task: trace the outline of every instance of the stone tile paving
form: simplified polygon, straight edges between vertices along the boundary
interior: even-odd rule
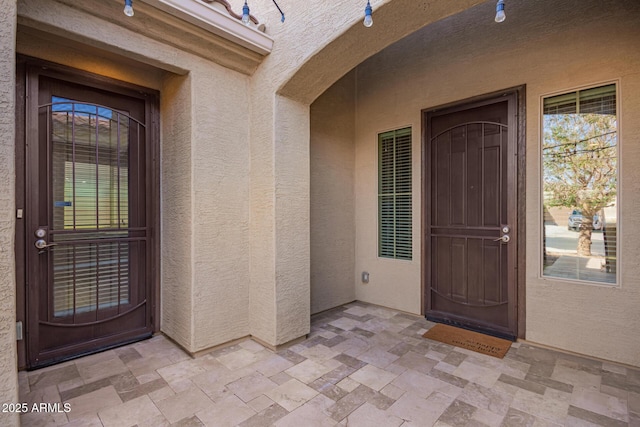
[[[148,340],[36,371],[19,373],[21,401],[28,403],[69,403],[71,412],[29,413],[22,416],[22,426],[95,426],[99,427],[224,426],[440,426],[640,426],[640,370],[516,343],[502,360],[425,339],[421,335],[433,325],[423,318],[360,302],[354,302],[311,317],[311,334],[306,341],[275,353],[250,340],[193,359],[161,335]]]

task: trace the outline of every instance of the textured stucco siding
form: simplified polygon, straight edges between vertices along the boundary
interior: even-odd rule
[[[163,86],[161,101],[162,130],[161,155],[161,240],[161,261],[162,265],[161,284],[161,330],[185,348],[192,349],[194,340],[193,311],[194,300],[192,248],[193,230],[192,161],[193,157],[191,140],[193,132],[191,119],[192,109],[192,80],[189,76],[167,76]]]
[[[275,141],[275,221],[276,239],[275,243],[276,257],[275,269],[276,287],[276,345],[280,345],[308,334],[310,330],[310,278],[309,181],[309,106],[281,96],[276,96],[276,126]]]
[[[305,2],[291,2],[287,7],[287,15],[297,17],[283,25],[271,20],[267,23],[269,33],[275,40],[273,51],[263,62],[251,79],[251,128],[250,133],[251,155],[251,261],[250,328],[252,335],[272,345],[280,345],[309,333],[310,298],[309,223],[309,105],[313,98],[297,103],[276,93],[304,62],[338,34],[335,30],[353,25],[360,15],[353,3],[345,0],[336,0],[331,7],[311,6]],[[271,3],[256,5],[255,13],[268,17],[279,16]],[[333,81],[316,92],[316,96],[323,92]],[[316,19],[321,8],[322,22]],[[349,70],[345,69],[334,80]]]
[[[194,299],[193,303],[195,340],[194,350],[199,351],[249,334],[249,246],[249,199],[250,169],[248,136],[249,132],[248,79],[241,74],[215,66],[208,65],[192,72],[194,89],[193,98],[193,194],[194,208],[193,223]]]
[[[250,210],[251,214],[250,225],[251,244],[250,255],[250,280],[251,284],[249,297],[250,327],[251,335],[267,343],[275,345],[276,339],[276,327],[275,304],[276,293],[275,284],[275,195],[274,158],[272,141],[273,131],[273,100],[270,96],[258,97],[251,97],[251,114],[250,131],[251,135],[250,156],[251,167],[250,182]],[[253,81],[252,93],[262,93]]]
[[[302,161],[301,154],[309,151],[309,105],[329,87],[365,58],[424,25],[479,3],[483,0],[462,0],[454,2],[444,2],[437,0],[375,0],[371,2],[376,11],[376,24],[371,30],[362,26],[362,5],[346,0],[336,0],[328,8],[324,2],[314,0],[313,4],[306,2],[291,2],[287,7],[287,15],[297,17],[284,25],[268,22],[269,33],[275,40],[274,49],[252,76],[251,95],[251,283],[250,298],[251,334],[271,344],[282,344],[308,332],[310,305],[309,296],[310,264],[307,256],[310,230],[308,220],[309,193],[308,158]],[[264,16],[271,16],[277,11],[268,3]],[[306,193],[291,192],[289,188],[306,189]],[[284,181],[290,178],[298,181],[295,185]]]
[[[332,86],[311,105],[310,116],[311,120],[310,159],[310,208],[311,312],[316,313],[355,300],[354,278],[355,258],[355,197],[354,192],[355,160],[355,72],[352,71]]]
[[[640,265],[635,260],[640,252],[639,192],[640,132],[640,35],[638,29],[640,5],[634,1],[554,1],[519,2],[509,9],[507,20],[499,26],[492,21],[492,5],[486,4],[418,31],[366,61],[357,68],[356,140],[356,272],[367,270],[372,273],[369,285],[355,284],[358,299],[419,313],[421,228],[420,183],[420,156],[421,110],[515,86],[526,84],[526,245],[526,338],[531,341],[640,367],[640,315]],[[620,98],[619,130],[620,156],[620,252],[621,282],[619,287],[597,286],[540,278],[541,247],[540,140],[541,95],[619,80]],[[410,262],[376,258],[377,230],[377,166],[376,133],[413,124],[414,223],[414,260]]]
[[[427,25],[481,3],[486,0],[459,0],[453,1],[431,0],[372,0],[374,24],[371,28],[366,28],[362,24],[365,3],[355,2],[351,0],[335,0],[329,4],[322,0],[313,0],[313,5],[308,2],[291,2],[289,14],[296,17],[295,25],[271,26],[276,42],[274,52],[257,74],[268,74],[271,79],[284,84],[277,89],[280,94],[305,103],[311,103],[330,86],[367,58],[390,44]]]
[[[367,89],[359,88],[356,112],[357,129],[356,134],[355,184],[356,204],[355,216],[356,220],[355,293],[356,299],[416,314],[421,314],[421,289],[420,222],[421,202],[420,193],[421,159],[420,150],[421,132],[419,114],[420,109],[410,112],[401,97],[396,98],[391,92],[382,96],[392,96],[385,100],[376,96],[371,99],[371,104],[362,105],[362,96],[366,97]],[[413,210],[412,227],[413,231],[412,260],[399,260],[378,257],[378,143],[377,134],[386,131],[405,127],[412,127],[412,181],[413,195],[412,202]],[[369,273],[369,283],[361,282],[361,274],[365,271]],[[357,72],[360,80],[361,72],[359,68]],[[384,113],[375,108],[385,109]]]
[[[16,26],[16,0],[0,0],[0,171],[0,340],[0,403],[17,403],[18,395],[16,361],[16,341],[15,328],[16,310],[14,245],[15,223],[15,124],[14,120],[15,102],[15,48]],[[0,426],[17,426],[19,422],[16,414],[0,413]]]
[[[251,136],[251,225],[251,278],[250,301],[250,327],[251,335],[273,346],[284,344],[307,334],[310,329],[309,250],[309,106],[270,93],[267,97],[252,97]],[[252,93],[266,90],[264,81],[252,87]]]

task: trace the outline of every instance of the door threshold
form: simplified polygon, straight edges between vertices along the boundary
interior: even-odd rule
[[[33,371],[48,367],[95,354],[103,352],[138,342],[151,338],[154,335],[151,333],[147,333],[134,337],[127,340],[89,350],[71,355],[53,359],[34,366],[29,366],[25,369],[28,371]]]

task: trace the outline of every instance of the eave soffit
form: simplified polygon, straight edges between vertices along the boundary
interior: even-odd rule
[[[64,5],[178,49],[193,54],[244,74],[251,75],[273,48],[273,39],[258,29],[259,24],[253,16],[251,26],[246,26],[236,18],[224,0],[139,0],[134,3],[135,13],[134,17],[128,17],[123,14],[123,2],[119,0],[51,0],[47,1],[21,0],[19,4],[18,15],[19,24],[43,29],[42,24],[49,30],[65,37],[74,38],[73,28],[56,28],[56,24],[63,23],[63,19],[48,19],[52,14],[65,12],[56,3]],[[77,35],[82,39],[91,38],[88,34]],[[108,40],[100,40],[101,44],[108,45]]]

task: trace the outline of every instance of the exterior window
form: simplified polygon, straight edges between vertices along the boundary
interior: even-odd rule
[[[562,95],[545,98],[543,104],[543,141],[542,154],[543,176],[543,275],[562,278],[616,284],[617,258],[617,191],[618,181],[616,84],[582,90]]]
[[[412,145],[411,128],[402,129],[383,133],[378,135],[378,160],[379,179],[378,188],[379,248],[378,255],[381,257],[410,260],[412,259]]]

